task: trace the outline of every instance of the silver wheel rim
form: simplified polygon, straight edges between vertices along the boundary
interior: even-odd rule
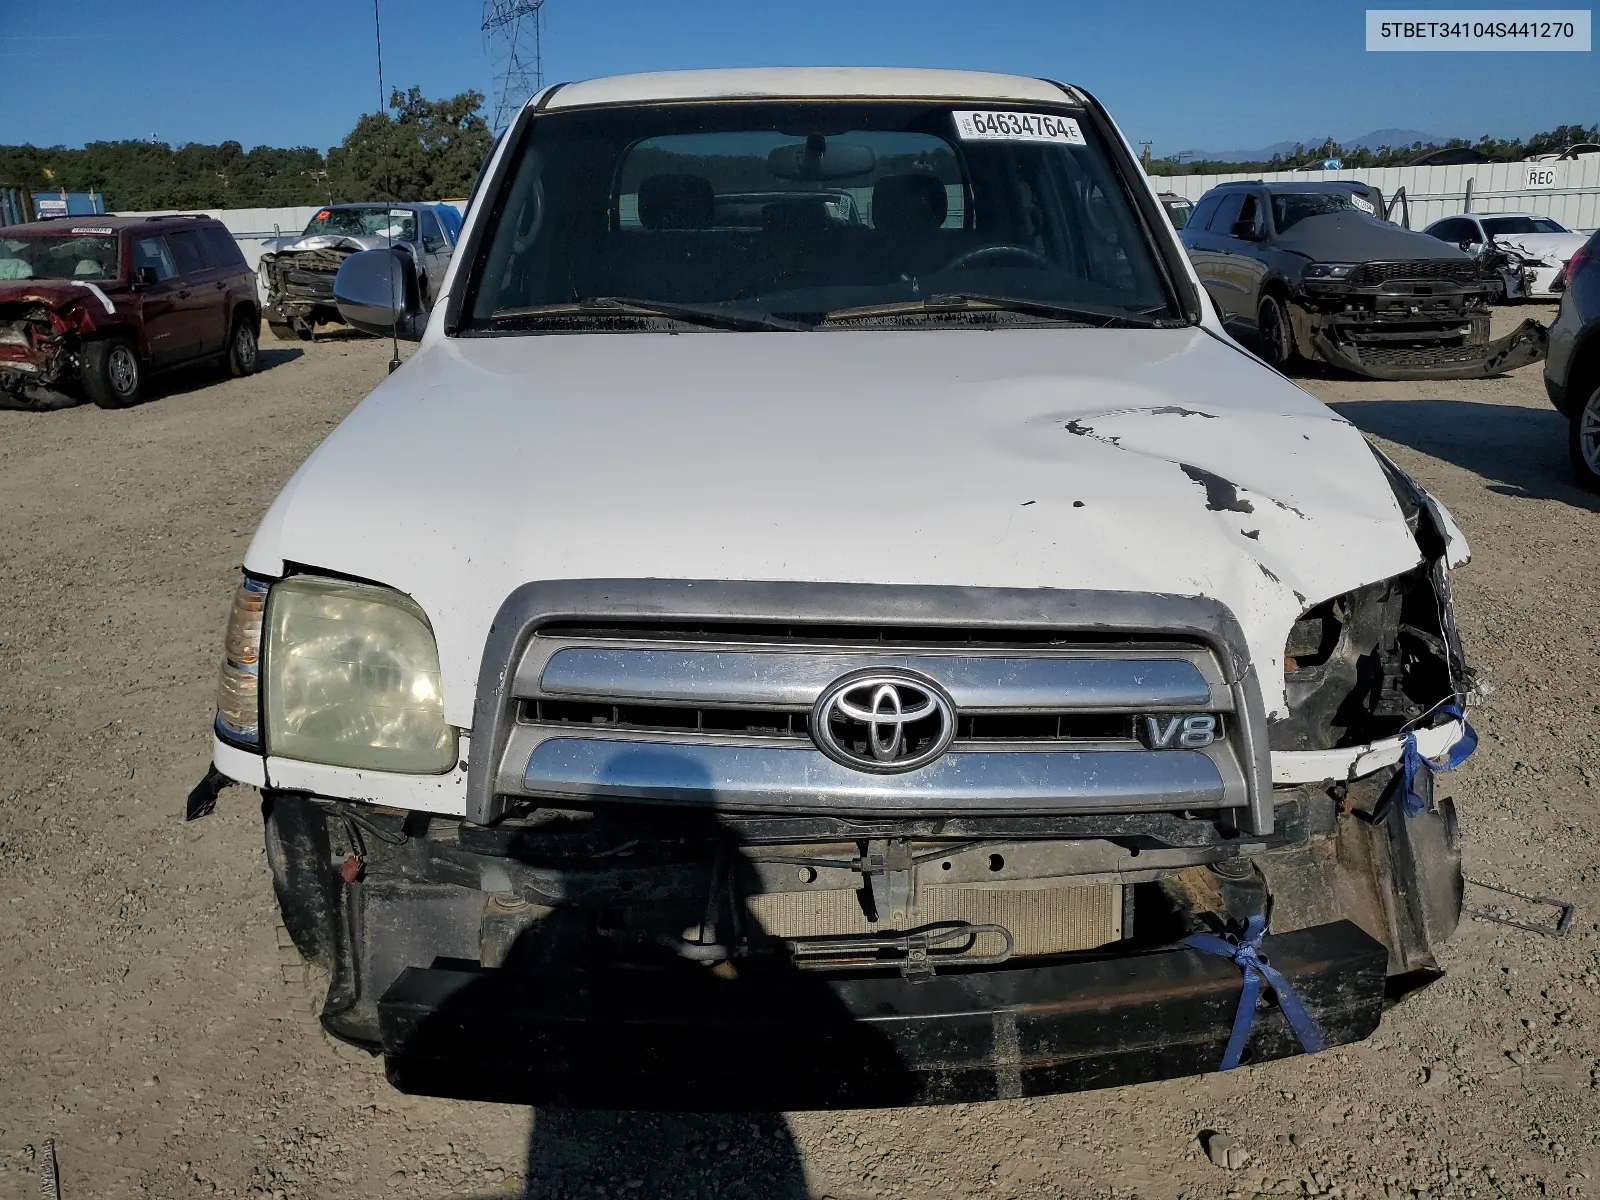
[[[235,337],[236,357],[241,366],[248,370],[253,368],[256,357],[256,345],[255,340],[247,326],[239,325]]]
[[[1582,458],[1590,472],[1600,477],[1600,390],[1597,390],[1588,400],[1579,418],[1579,445]]]
[[[138,382],[138,364],[131,351],[126,346],[116,346],[109,353],[107,368],[109,381],[116,392],[121,395],[130,395],[136,390]]]

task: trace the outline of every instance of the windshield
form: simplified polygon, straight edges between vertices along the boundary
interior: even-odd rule
[[[59,233],[11,235],[0,238],[0,282],[30,279],[58,281],[107,282],[116,280],[119,275],[118,240],[116,232],[82,233],[63,231]]]
[[[1342,212],[1365,212],[1371,215],[1371,205],[1358,205],[1354,197],[1349,192],[1317,192],[1313,193],[1281,193],[1272,195],[1272,209],[1277,232],[1282,233],[1306,217]]]
[[[1481,221],[1485,233],[1491,237],[1537,234],[1562,234],[1570,232],[1558,223],[1548,218],[1521,216],[1517,217],[1486,218]]]
[[[1193,206],[1186,200],[1165,200],[1163,204],[1166,212],[1175,230],[1181,230],[1185,228],[1193,213]]]
[[[365,207],[325,209],[318,212],[307,225],[303,235],[387,236],[396,240],[416,241],[416,216],[409,210]]]
[[[931,102],[740,102],[607,108],[547,114],[534,121],[495,202],[467,299],[463,328],[504,332],[508,314],[525,323],[544,306],[564,306],[561,324],[535,328],[655,329],[643,305],[676,305],[676,321],[693,305],[703,315],[740,315],[744,327],[817,327],[829,313],[872,309],[876,324],[982,323],[1000,308],[1016,321],[1064,320],[1063,308],[1111,322],[1176,318],[1146,234],[1098,135],[1082,115],[1064,109],[1009,113]],[[985,297],[987,308],[941,303],[901,315],[877,310],[952,295]],[[596,299],[634,304],[626,323]],[[1003,308],[1012,298],[1032,305],[1027,311]]]

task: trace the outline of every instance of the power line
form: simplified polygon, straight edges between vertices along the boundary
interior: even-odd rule
[[[523,104],[543,85],[541,33],[543,0],[485,0],[481,29],[493,68],[492,128],[496,132],[503,130]]]
[[[381,22],[379,12],[379,0],[374,0],[374,13],[377,59],[377,71],[380,102],[377,111],[381,117],[387,110],[387,100],[384,94],[381,42]]]

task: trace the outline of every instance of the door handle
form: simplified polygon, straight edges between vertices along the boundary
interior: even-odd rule
[[[188,290],[181,290],[177,292],[177,299],[187,299],[190,294]]]
[[[226,286],[224,282],[220,281],[216,281],[214,284],[214,288],[217,290],[223,290]]]

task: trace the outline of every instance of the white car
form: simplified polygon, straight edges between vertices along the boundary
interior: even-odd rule
[[[1531,213],[1469,213],[1438,220],[1423,231],[1441,240],[1459,245],[1471,253],[1480,253],[1489,242],[1516,255],[1523,269],[1507,273],[1507,299],[1548,298],[1559,294],[1552,286],[1570,257],[1586,243],[1587,235],[1571,232],[1550,217]]]
[[[394,288],[397,259],[382,251],[351,255],[334,285],[346,320],[422,341],[294,474],[252,539],[228,629],[215,727],[214,769],[263,791],[268,857],[288,933],[331,976],[321,1019],[333,1034],[383,1052],[397,1088],[447,1096],[629,1108],[794,1107],[966,1100],[1085,1088],[1230,1067],[1366,1037],[1390,996],[1430,980],[1461,909],[1460,851],[1449,801],[1433,801],[1429,772],[1466,756],[1468,675],[1450,608],[1450,572],[1468,553],[1449,515],[1351,425],[1228,339],[1129,144],[1092,95],[1051,81],[978,73],[843,68],[704,71],[603,79],[544,89],[499,142],[432,314]],[[1272,959],[1278,1006],[1256,1009],[1257,954]]]

